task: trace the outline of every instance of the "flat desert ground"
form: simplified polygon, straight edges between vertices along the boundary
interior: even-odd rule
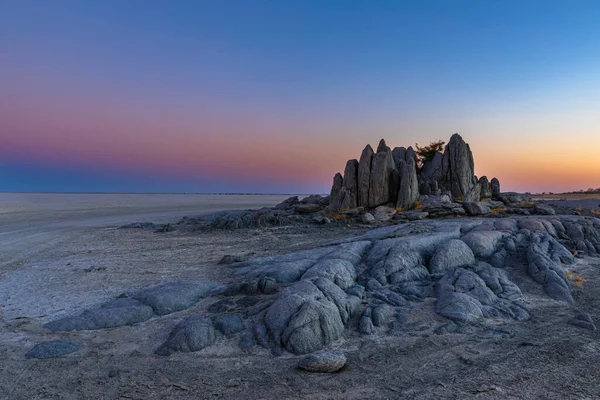
[[[190,309],[130,326],[93,331],[55,333],[43,328],[44,323],[80,312],[130,291],[174,280],[205,280],[223,284],[235,281],[231,267],[217,264],[225,254],[263,256],[315,247],[331,240],[365,233],[365,228],[306,225],[254,229],[157,232],[145,229],[118,229],[125,224],[140,221],[163,223],[219,210],[256,208],[275,205],[288,196],[60,194],[0,194],[0,399],[238,399],[242,398],[381,399],[600,399],[600,340],[597,332],[566,324],[573,311],[561,302],[543,300],[534,304],[530,320],[510,326],[510,334],[496,336],[482,333],[434,335],[417,315],[410,322],[410,333],[401,336],[373,335],[368,337],[350,336],[341,345],[349,359],[345,368],[336,374],[310,373],[296,369],[298,357],[287,353],[277,355],[259,347],[243,352],[230,338],[219,338],[216,345],[195,353],[178,353],[165,357],[153,353],[176,324],[187,316],[203,315],[215,299],[206,298]],[[572,292],[578,305],[600,322],[600,264],[597,259],[582,260],[581,271],[586,283]],[[60,359],[27,359],[24,354],[37,343],[56,339],[75,339],[85,342],[84,349]]]

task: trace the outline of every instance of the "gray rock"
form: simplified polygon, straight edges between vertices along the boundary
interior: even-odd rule
[[[336,285],[327,279],[318,278],[313,281],[305,279],[286,288],[278,299],[268,308],[263,321],[271,343],[285,348],[290,352],[296,354],[304,354],[316,351],[342,336],[344,325],[357,310],[361,300],[354,296],[349,296]]]
[[[322,225],[331,223],[331,220],[327,217],[321,215],[317,215],[311,219],[312,222],[319,225]]]
[[[434,254],[430,262],[430,272],[433,274],[442,274],[447,272],[445,271],[461,267],[471,265],[475,263],[475,258],[472,250],[466,243],[461,240],[456,239],[452,239],[440,246]]]
[[[437,152],[434,156],[432,160],[425,162],[423,165],[421,176],[423,177],[425,181],[433,182],[437,183],[440,179],[442,174],[442,167],[443,153]]]
[[[487,215],[492,212],[486,203],[482,202],[471,202],[463,201],[462,206],[468,215],[472,216]]]
[[[392,316],[394,312],[393,308],[386,304],[382,304],[373,308],[371,316],[372,321],[374,326],[381,327],[385,325],[388,319]]]
[[[590,314],[585,312],[578,311],[573,319],[569,321],[569,324],[582,328],[587,329],[594,331],[596,330],[596,327],[592,318]]]
[[[301,279],[309,279],[321,277],[328,279],[333,282],[342,289],[347,289],[355,284],[356,277],[356,273],[354,265],[350,261],[342,259],[330,259],[329,258],[320,260],[304,273]]]
[[[410,146],[404,153],[404,159],[400,161],[397,167],[400,174],[400,182],[396,205],[406,210],[412,208],[419,195],[419,189],[417,173],[417,167],[415,154],[413,149]]]
[[[132,298],[146,305],[150,306],[157,315],[163,315],[168,314],[186,309],[192,306],[207,295],[218,286],[211,282],[179,281],[164,284],[151,288],[142,290],[133,295]]]
[[[369,207],[369,194],[371,175],[371,171],[372,161],[374,157],[374,152],[370,145],[367,145],[362,152],[359,162],[358,171],[358,206]]]
[[[491,181],[490,184],[491,186],[492,196],[499,194],[501,192],[500,187],[500,183],[498,179],[494,177]]]
[[[295,206],[295,211],[301,214],[308,214],[317,212],[321,210],[322,209],[321,205],[317,204],[300,204]]]
[[[317,204],[323,206],[325,206],[329,204],[329,196],[313,195],[311,195],[304,198],[300,201],[300,203],[305,204]]]
[[[294,196],[285,200],[281,203],[275,206],[276,209],[287,209],[291,208],[295,205],[298,204],[299,200],[298,196]]]
[[[335,373],[344,367],[347,361],[345,355],[340,351],[333,351],[329,352],[319,353],[309,355],[301,359],[298,363],[298,368],[311,372]]]
[[[469,145],[467,145],[459,134],[454,134],[448,143],[445,147],[442,160],[442,175],[440,181],[445,188],[451,191],[452,196],[456,198],[464,198],[469,191],[474,185],[474,163],[472,154]]]
[[[93,330],[130,325],[145,321],[155,316],[152,307],[143,304],[137,300],[124,298],[107,302],[98,308],[84,311],[83,313],[77,316],[72,316],[49,322],[43,326],[49,330],[56,331]]]
[[[216,333],[210,320],[205,318],[197,317],[191,317],[176,325],[166,342],[156,350],[155,354],[166,356],[170,355],[176,352],[194,352],[213,345],[216,339]]]
[[[551,206],[537,202],[534,207],[536,213],[542,215],[555,215],[556,211]]]
[[[397,212],[394,208],[383,206],[378,206],[375,210],[375,212],[374,217],[376,221],[383,222],[387,222],[393,219]]]
[[[467,202],[480,202],[481,198],[481,185],[477,182],[467,193],[464,197],[464,201]]]
[[[372,311],[373,310],[369,307],[364,310],[364,311],[361,317],[358,330],[360,334],[367,335],[371,335],[375,333],[373,322],[371,317]]]
[[[465,235],[461,238],[471,249],[476,257],[485,259],[492,256],[496,251],[497,246],[499,242],[507,233],[493,230],[488,231],[472,231]]]
[[[390,149],[375,154],[372,162],[370,174],[369,193],[369,199],[368,203],[369,207],[373,208],[389,202],[389,195],[390,175],[393,168],[393,161]]]
[[[330,194],[330,207],[335,210],[342,209],[342,202],[344,201],[346,190],[343,186],[344,182],[342,175],[340,173],[336,173],[333,179],[333,182]]]
[[[490,199],[492,196],[492,186],[487,177],[486,176],[482,176],[479,180],[478,182],[480,186],[481,190],[481,191],[480,195],[482,199]]]
[[[36,345],[27,352],[25,356],[27,358],[45,359],[61,357],[73,353],[82,349],[84,345],[80,342],[71,340],[54,340],[40,343]]]
[[[375,218],[372,214],[367,212],[361,216],[361,222],[364,224],[374,224],[376,223],[376,219]]]
[[[231,314],[221,314],[213,318],[214,327],[224,335],[231,335],[241,331],[245,330],[245,326],[242,320],[239,315]]]
[[[500,201],[510,207],[520,206],[523,202],[532,200],[529,195],[520,193],[512,192],[505,192],[503,193],[495,193],[494,198]]]
[[[348,161],[345,166],[343,184],[346,189],[346,194],[347,200],[344,205],[348,208],[356,208],[358,204],[358,168],[359,164],[358,160],[353,159]]]
[[[390,173],[389,192],[389,199],[390,203],[395,204],[397,203],[400,186],[401,175],[398,169],[392,169]]]
[[[218,264],[223,265],[229,265],[237,262],[241,262],[245,261],[249,258],[248,257],[244,255],[224,255],[218,263]]]

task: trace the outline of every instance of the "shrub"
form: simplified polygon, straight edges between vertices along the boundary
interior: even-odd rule
[[[429,145],[422,147],[419,146],[417,142],[415,145],[416,149],[415,153],[417,158],[418,168],[421,169],[424,163],[432,160],[437,152],[442,152],[445,142],[441,140],[433,141]]]

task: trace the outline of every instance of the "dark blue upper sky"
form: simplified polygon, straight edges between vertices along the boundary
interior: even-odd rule
[[[358,156],[363,145],[385,136],[392,145],[409,145],[447,137],[455,131],[461,132],[480,157],[482,174],[498,175],[515,188],[560,190],[587,184],[600,169],[596,164],[585,167],[589,174],[553,175],[553,169],[538,161],[536,173],[527,179],[505,163],[506,157],[493,154],[495,149],[510,154],[511,164],[527,163],[541,143],[549,142],[540,158],[555,155],[565,147],[554,142],[576,137],[578,142],[597,145],[600,77],[600,1],[332,1],[141,1],[0,1],[0,138],[4,138],[1,190],[87,190],[114,191],[129,187],[136,191],[295,191],[325,191],[334,172],[343,167],[344,160]],[[293,156],[272,158],[291,149]]]

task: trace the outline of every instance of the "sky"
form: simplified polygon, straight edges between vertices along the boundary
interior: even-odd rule
[[[354,0],[95,0],[0,0],[0,191],[55,191],[328,193],[334,173],[343,171],[347,159],[358,158],[364,146],[385,138],[389,146],[423,145],[459,132],[474,152],[476,175],[499,178],[503,191],[556,192],[600,187],[600,2],[595,0],[378,1]]]

